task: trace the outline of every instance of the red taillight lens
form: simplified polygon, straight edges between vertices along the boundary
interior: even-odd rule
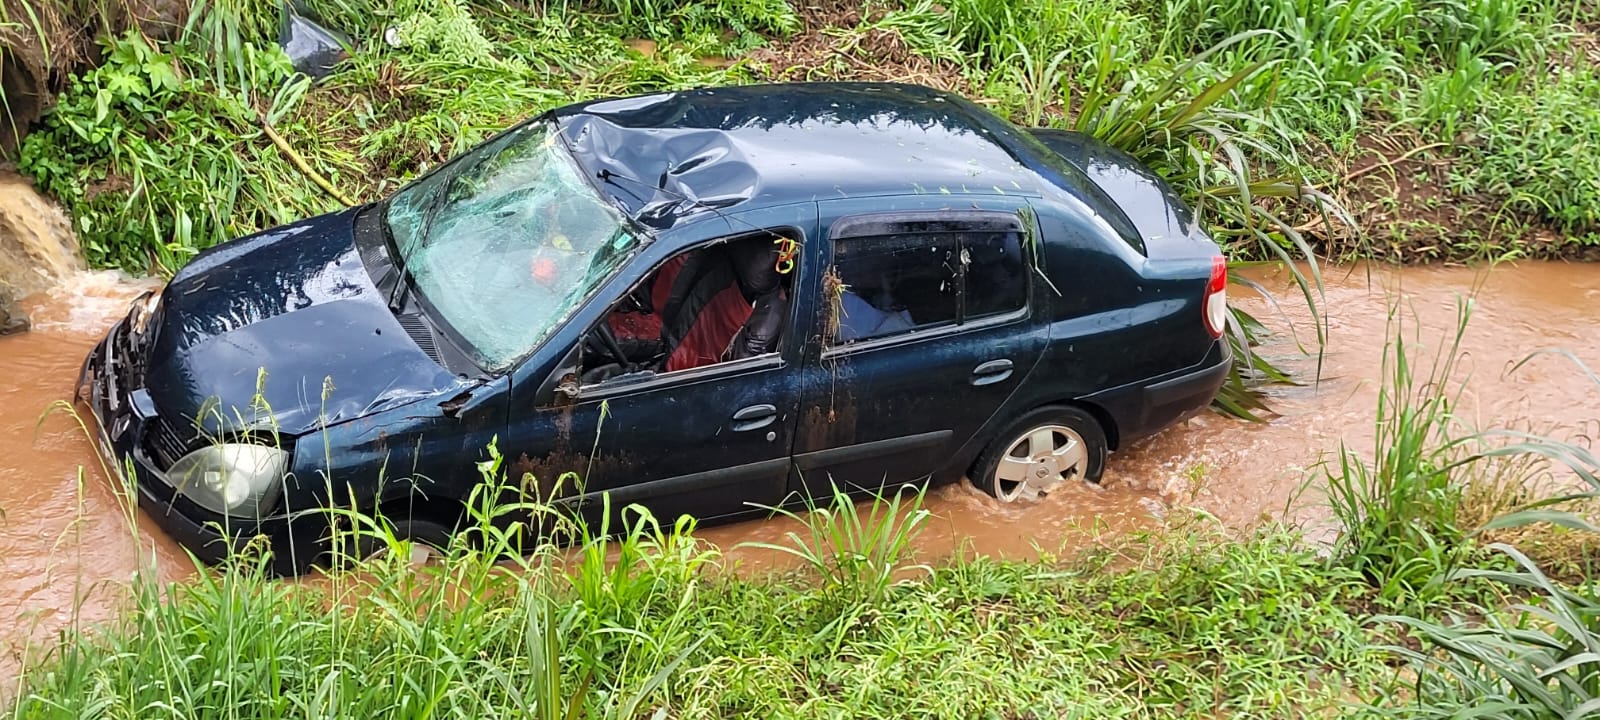
[[[1220,337],[1225,330],[1227,317],[1226,293],[1227,279],[1227,261],[1221,256],[1216,256],[1213,261],[1210,277],[1207,286],[1205,300],[1203,306],[1203,314],[1207,330],[1214,337]]]

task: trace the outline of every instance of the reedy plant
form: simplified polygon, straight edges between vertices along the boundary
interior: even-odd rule
[[[1600,715],[1600,602],[1592,583],[1578,588],[1565,587],[1549,579],[1537,564],[1513,546],[1497,543],[1487,548],[1514,560],[1515,570],[1462,569],[1450,574],[1451,582],[1491,582],[1514,594],[1529,598],[1505,608],[1477,608],[1482,620],[1441,621],[1412,615],[1380,616],[1374,621],[1395,623],[1417,634],[1425,644],[1422,651],[1396,645],[1389,650],[1410,662],[1416,678],[1408,689],[1411,699],[1399,701],[1389,714],[1395,717],[1467,720],[1576,720]]]
[[[1437,349],[1424,374],[1419,374],[1410,342],[1404,335],[1398,308],[1390,312],[1391,339],[1385,349],[1371,457],[1367,459],[1342,444],[1336,461],[1323,463],[1321,480],[1331,511],[1343,529],[1331,552],[1333,561],[1357,571],[1376,589],[1379,600],[1393,607],[1418,607],[1447,596],[1452,579],[1466,577],[1457,572],[1476,556],[1475,534],[1485,530],[1540,521],[1571,525],[1582,521],[1549,507],[1600,492],[1599,461],[1582,445],[1518,430],[1476,430],[1466,425],[1455,411],[1467,379],[1458,376],[1462,340],[1471,316],[1471,299],[1459,302],[1454,328]],[[1504,481],[1494,473],[1507,465],[1527,471],[1537,464],[1566,470],[1581,481],[1587,492],[1538,501],[1477,529],[1463,522],[1462,501],[1468,485]]]
[[[75,634],[56,647],[37,677],[24,676],[6,718],[137,716],[289,718],[314,716],[435,717],[634,718],[669,707],[662,697],[671,676],[701,643],[689,632],[666,632],[667,627],[687,628],[701,556],[677,551],[692,544],[681,526],[665,530],[649,522],[632,525],[608,546],[643,568],[637,576],[657,579],[646,594],[611,592],[620,572],[599,562],[563,566],[565,550],[547,541],[526,541],[530,520],[556,511],[548,502],[498,503],[510,488],[493,451],[469,524],[431,563],[413,564],[407,542],[393,535],[389,519],[344,508],[325,509],[339,547],[386,548],[390,551],[332,569],[326,576],[299,584],[270,578],[270,557],[254,546],[215,571],[198,566],[194,580],[169,586],[152,576],[135,577],[127,625],[106,633]],[[584,588],[603,588],[614,603],[596,603]]]
[[[883,601],[901,573],[930,571],[925,565],[905,565],[914,542],[931,514],[922,505],[926,488],[907,484],[893,489],[892,493],[874,493],[864,512],[844,489],[832,484],[832,497],[825,505],[806,497],[804,513],[784,508],[769,508],[776,514],[798,523],[802,530],[785,533],[786,543],[747,543],[743,545],[773,551],[799,559],[818,576],[825,597],[840,608],[838,616],[817,632],[818,639],[833,635],[835,648],[861,615]]]
[[[1442,581],[1468,557],[1467,529],[1460,527],[1457,516],[1464,488],[1459,476],[1473,457],[1454,411],[1464,381],[1455,377],[1461,342],[1470,314],[1470,304],[1460,304],[1453,335],[1439,348],[1426,375],[1418,379],[1409,342],[1401,334],[1398,310],[1391,310],[1389,325],[1391,338],[1384,351],[1374,428],[1374,445],[1370,461],[1342,443],[1336,461],[1323,464],[1323,482],[1330,508],[1343,530],[1333,549],[1333,558],[1360,573],[1377,589],[1379,598],[1389,603],[1428,602],[1443,594]]]
[[[1194,205],[1200,223],[1208,227],[1230,255],[1239,260],[1272,259],[1284,264],[1314,317],[1318,352],[1327,339],[1319,308],[1322,280],[1316,252],[1292,220],[1307,214],[1353,222],[1331,197],[1307,184],[1295,171],[1299,163],[1286,136],[1262,112],[1229,109],[1229,101],[1242,83],[1271,69],[1271,62],[1256,63],[1221,79],[1208,79],[1207,59],[1230,48],[1271,34],[1256,30],[1229,37],[1172,70],[1159,80],[1117,79],[1114,47],[1103,44],[1097,73],[1067,105],[1077,108],[1070,125],[1136,157],[1158,171]],[[1230,414],[1254,419],[1265,406],[1249,384],[1255,379],[1286,380],[1288,375],[1251,352],[1263,324],[1243,311],[1232,307],[1228,336],[1236,362],[1216,404]],[[1265,290],[1234,271],[1230,283]]]

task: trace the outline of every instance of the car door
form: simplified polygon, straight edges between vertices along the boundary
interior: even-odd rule
[[[827,239],[822,245],[827,255],[816,331],[804,372],[791,490],[815,497],[825,495],[834,486],[853,491],[918,480],[948,467],[1015,390],[1039,358],[1047,333],[1032,320],[1036,286],[1028,240],[1030,216],[1023,201],[1004,197],[986,198],[951,211],[949,199],[933,196],[885,211],[882,198],[819,202]]]
[[[636,502],[667,523],[684,514],[706,519],[779,504],[785,494],[799,399],[798,381],[801,340],[791,331],[780,338],[773,353],[672,372],[612,378],[593,385],[573,385],[575,396],[552,393],[521,414],[512,408],[503,449],[515,476],[532,473],[541,495],[581,496],[585,517],[594,522],[607,494],[614,520],[619,509]],[[802,260],[795,267],[787,327],[795,329],[806,282],[815,283],[815,263]],[[815,230],[815,205],[804,204],[805,219],[783,229],[802,238]],[[668,262],[677,254],[659,254],[635,278],[645,278]],[[614,305],[633,286],[624,284],[612,296]],[[586,326],[602,320],[602,315],[586,320]]]

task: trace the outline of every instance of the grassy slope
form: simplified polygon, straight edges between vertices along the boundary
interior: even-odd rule
[[[263,133],[264,118],[345,195],[370,199],[498,128],[546,107],[596,96],[768,79],[891,79],[924,82],[960,90],[1022,123],[1066,125],[1089,97],[1147,94],[1181,62],[1241,32],[1266,31],[1205,58],[1185,80],[1193,89],[1264,62],[1221,100],[1218,109],[1237,114],[1235,147],[1267,168],[1293,169],[1350,206],[1372,236],[1367,244],[1305,217],[1330,252],[1366,252],[1403,260],[1500,256],[1510,253],[1582,256],[1600,239],[1600,148],[1595,148],[1595,7],[1552,0],[1229,0],[1201,5],[1193,0],[956,0],[944,3],[817,2],[791,6],[782,0],[723,0],[709,3],[615,0],[569,5],[547,14],[492,2],[368,4],[363,0],[313,2],[331,24],[365,41],[355,57],[314,88],[295,82],[273,42],[276,6],[252,0],[224,0],[199,15],[177,41],[153,46],[133,36],[112,44],[106,65],[72,81],[54,115],[24,146],[20,166],[72,209],[92,262],[135,269],[176,267],[196,249],[237,234],[336,206]],[[1228,178],[1203,174],[1182,182],[1194,200],[1201,186]],[[389,26],[397,29],[398,48],[377,40]],[[1193,158],[1174,157],[1168,165],[1182,171]],[[1275,148],[1263,157],[1250,144]]]

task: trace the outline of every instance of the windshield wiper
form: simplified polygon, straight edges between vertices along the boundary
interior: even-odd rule
[[[406,255],[395,240],[387,221],[388,211],[386,207],[384,229],[392,249],[392,261],[397,274],[395,287],[391,292],[387,302],[391,312],[400,312],[411,288],[411,277]],[[419,228],[421,241],[412,243],[415,246],[429,237],[437,213],[442,206],[446,191],[453,182],[453,176],[442,181],[429,197],[427,207]]]

